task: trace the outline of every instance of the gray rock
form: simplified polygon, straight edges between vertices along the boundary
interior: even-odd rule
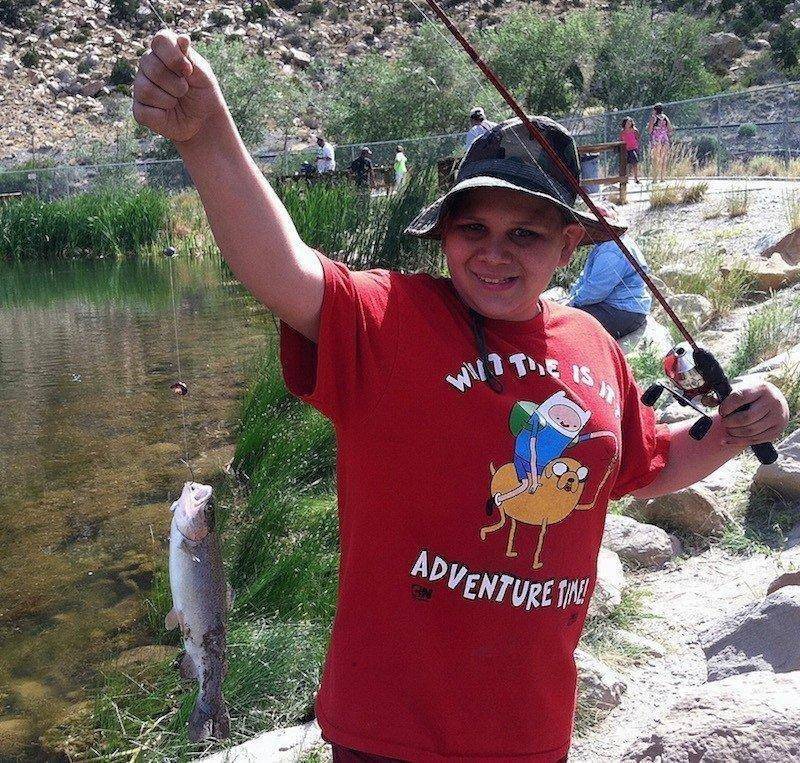
[[[686,763],[691,760],[706,763],[796,763],[800,758],[800,672],[777,675],[759,672],[734,677],[696,687],[676,703],[654,728],[643,733],[623,754],[622,763]]]
[[[617,553],[624,562],[637,567],[660,568],[673,557],[673,546],[669,536],[663,529],[650,524],[642,523],[628,516],[611,514],[607,516],[603,538],[603,546]]]
[[[708,36],[705,41],[705,61],[718,73],[724,74],[733,60],[740,56],[744,51],[744,44],[738,36],[729,32],[718,32]]]
[[[712,626],[702,637],[701,644],[708,662],[708,681],[715,681],[739,674],[765,670],[780,673],[800,670],[800,587],[790,586],[777,591],[762,601],[749,605],[737,613]]]
[[[780,494],[791,499],[800,499],[800,428],[776,446],[779,456],[778,460],[773,464],[760,466],[755,474],[754,483],[772,488]]]
[[[263,761],[274,763],[294,763],[305,758],[312,750],[322,744],[321,731],[315,720],[302,725],[277,730],[260,735],[242,744],[217,753],[202,759],[204,763],[257,763]]]
[[[622,598],[622,594],[626,586],[623,567],[620,558],[615,552],[601,547],[598,559],[597,580],[594,592],[588,608],[588,617],[606,616],[620,605]]]
[[[312,56],[296,48],[292,47],[290,50],[291,59],[293,63],[302,68],[304,68],[310,65],[312,61]]]
[[[666,525],[704,536],[721,534],[730,521],[712,492],[707,488],[698,484],[665,496],[643,501],[634,501],[629,508],[630,512],[642,521],[658,525]]]
[[[579,649],[575,651],[575,659],[579,681],[579,703],[582,707],[597,710],[610,710],[618,706],[627,687],[623,678],[614,670],[589,653]]]
[[[670,305],[681,318],[690,328],[695,330],[704,327],[712,317],[714,311],[711,301],[703,295],[686,293],[673,295],[670,299]],[[657,305],[652,314],[657,321],[664,323],[668,323],[670,319],[661,306]]]

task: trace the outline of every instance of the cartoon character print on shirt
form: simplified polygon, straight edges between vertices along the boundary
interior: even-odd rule
[[[490,463],[491,495],[487,503],[487,514],[491,517],[496,507],[500,515],[499,522],[480,528],[480,538],[485,541],[488,534],[499,531],[510,518],[510,527],[506,551],[507,558],[519,556],[513,545],[518,522],[541,527],[532,565],[533,569],[543,568],[541,557],[547,527],[562,521],[576,510],[586,511],[593,508],[616,463],[616,437],[613,432],[603,431],[580,434],[592,416],[561,390],[540,405],[522,400],[512,408],[508,424],[515,439],[514,461],[497,469]],[[611,437],[615,445],[613,456],[591,502],[580,503],[590,470],[574,458],[563,456],[566,450],[583,442],[601,437]]]

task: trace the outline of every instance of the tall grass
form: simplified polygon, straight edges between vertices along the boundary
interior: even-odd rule
[[[27,197],[0,205],[0,257],[13,260],[55,258],[111,256],[134,253],[154,242],[161,231],[166,227],[169,215],[169,202],[165,194],[149,188],[132,189],[114,188],[49,202]]]
[[[783,193],[783,202],[785,219],[789,229],[793,231],[800,228],[800,196],[795,192],[787,192]]]
[[[732,218],[739,217],[747,214],[749,201],[749,194],[747,190],[736,190],[727,195],[726,202],[727,217]]]
[[[277,186],[277,191],[293,219],[302,239],[308,244],[356,269],[379,267],[408,271],[440,271],[443,265],[439,247],[436,243],[404,235],[405,228],[418,212],[434,200],[436,193],[436,165],[422,166],[411,174],[401,192],[388,196],[370,196],[349,183],[335,184],[317,183],[309,186],[292,182]]]
[[[800,303],[796,302],[787,306],[771,304],[750,317],[729,364],[729,375],[737,376],[756,365],[792,347],[800,338]]]

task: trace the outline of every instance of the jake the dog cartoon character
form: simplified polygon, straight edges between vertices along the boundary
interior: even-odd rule
[[[616,437],[612,432],[604,431],[580,434],[592,414],[585,411],[562,390],[551,396],[540,405],[524,401],[516,404],[512,410],[509,421],[512,433],[516,436],[514,461],[496,469],[490,464],[492,497],[487,501],[487,514],[491,515],[496,505],[500,514],[500,522],[480,529],[480,539],[485,541],[487,535],[504,527],[508,516],[512,519],[505,556],[514,557],[518,555],[513,546],[517,521],[541,527],[532,567],[537,570],[543,566],[540,558],[547,526],[563,520],[575,510],[588,510],[593,508],[616,462]],[[611,437],[615,443],[614,455],[591,503],[579,504],[590,471],[575,459],[563,456],[565,449],[598,437]]]

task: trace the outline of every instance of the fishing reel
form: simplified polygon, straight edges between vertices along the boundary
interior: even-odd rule
[[[693,347],[687,341],[672,348],[665,358],[664,365],[666,380],[662,383],[654,383],[644,392],[641,398],[643,404],[652,408],[665,391],[669,394],[682,406],[691,408],[701,416],[690,428],[689,433],[694,440],[701,441],[708,433],[714,421],[699,405],[715,409],[732,391],[730,383],[724,371],[712,353],[700,347]],[[764,443],[751,446],[760,463],[769,464],[774,463],[779,455],[771,443]],[[737,410],[744,411],[750,406],[746,405]]]

